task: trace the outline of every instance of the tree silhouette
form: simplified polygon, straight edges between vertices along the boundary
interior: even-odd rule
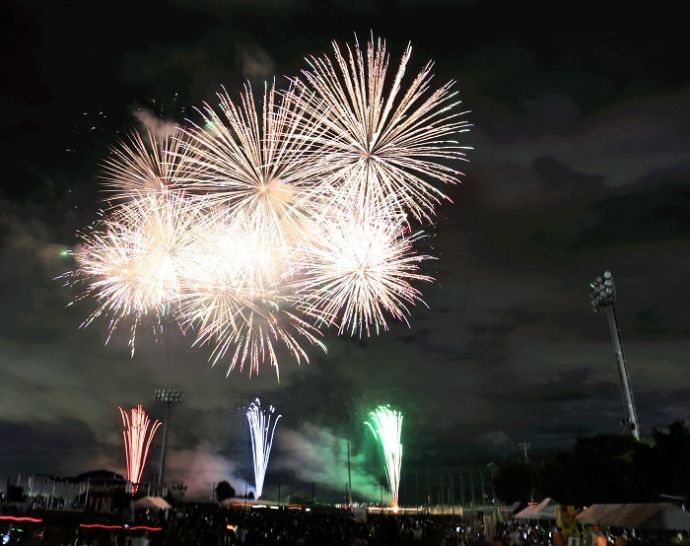
[[[228,481],[220,481],[217,485],[215,489],[216,500],[219,502],[235,496],[235,490]]]
[[[531,479],[538,498],[551,497],[562,503],[582,506],[594,503],[640,502],[659,502],[669,495],[690,500],[690,429],[680,420],[669,425],[666,430],[654,430],[649,438],[637,442],[632,436],[604,434],[578,439],[573,447],[563,450],[532,466],[517,463],[502,465],[494,484],[498,497],[505,502],[529,500]]]
[[[688,464],[690,460],[690,431],[683,421],[677,421],[669,425],[667,433],[655,429],[652,434],[654,445],[651,458],[650,465],[659,494],[682,496],[686,499],[690,498],[690,470]]]

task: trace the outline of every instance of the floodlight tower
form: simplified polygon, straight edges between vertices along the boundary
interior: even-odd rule
[[[590,298],[594,312],[604,311],[608,321],[613,348],[617,361],[625,412],[625,418],[623,422],[624,432],[630,433],[639,441],[639,427],[627,365],[623,351],[618,323],[615,312],[616,291],[611,271],[606,271],[602,277],[598,277],[590,283]]]
[[[163,431],[161,447],[161,453],[159,469],[159,485],[162,489],[164,479],[165,459],[167,443],[167,435],[170,410],[171,405],[181,402],[184,397],[184,393],[179,389],[171,389],[163,388],[154,390],[156,402],[157,401],[165,403],[165,415],[163,425]]]

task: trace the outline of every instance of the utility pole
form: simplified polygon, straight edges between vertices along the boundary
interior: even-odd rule
[[[432,502],[431,477],[430,479],[430,470],[427,466],[427,502],[429,507],[431,506]]]
[[[622,394],[624,409],[623,432],[632,434],[635,439],[639,441],[639,426],[626,359],[623,351],[619,327],[615,311],[616,291],[611,271],[606,271],[602,277],[598,277],[590,283],[590,294],[591,304],[595,312],[604,311],[606,315],[609,327],[613,349],[617,361],[619,378]]]
[[[418,474],[418,470],[419,469],[415,468],[415,504],[418,510],[420,504],[419,503],[419,489]]]
[[[524,440],[517,445],[521,448],[523,454],[525,467],[529,465],[528,449],[529,451],[531,444]],[[530,471],[530,502],[534,502],[534,485],[532,481],[532,474]]]
[[[443,497],[444,488],[443,473],[441,468],[439,471],[439,486],[438,493],[439,503],[442,507],[444,503],[444,495]]]
[[[352,506],[352,485],[351,474],[350,451],[350,444],[348,440],[347,445],[347,453],[348,475],[348,502],[351,509]]]

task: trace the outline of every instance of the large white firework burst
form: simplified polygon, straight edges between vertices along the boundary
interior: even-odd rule
[[[197,262],[194,258],[199,232],[204,230],[205,217],[180,194],[175,193],[164,195],[149,193],[109,211],[103,221],[97,223],[82,235],[81,243],[74,253],[78,268],[66,275],[72,283],[87,285],[80,297],[90,297],[96,301],[98,307],[84,320],[83,327],[102,315],[109,318],[109,335],[124,318],[132,322],[130,343],[133,352],[137,326],[144,317],[151,317],[154,324],[159,324],[160,320],[179,299],[183,284]]]
[[[236,367],[242,369],[247,365],[251,374],[258,373],[263,364],[270,364],[279,376],[278,347],[284,348],[299,362],[310,361],[303,345],[308,344],[326,350],[320,339],[322,333],[294,309],[294,296],[285,289],[292,271],[286,266],[293,260],[290,256],[279,252],[282,246],[275,247],[265,232],[250,228],[242,213],[232,218],[218,211],[212,214],[216,219],[197,240],[196,256],[199,266],[192,269],[179,308],[178,317],[183,326],[194,329],[197,334],[195,345],[208,345],[213,346],[211,360],[214,364],[224,359],[228,359],[228,374]]]
[[[394,205],[401,211],[410,212],[418,219],[431,219],[435,206],[447,198],[443,190],[433,183],[455,184],[463,173],[454,167],[458,160],[463,160],[466,147],[457,143],[457,134],[469,130],[469,124],[463,118],[464,112],[455,111],[460,102],[452,89],[455,82],[449,82],[435,90],[431,91],[432,63],[428,63],[405,88],[403,80],[411,54],[411,46],[407,47],[396,71],[389,76],[389,57],[385,42],[372,36],[363,52],[358,42],[343,49],[333,42],[333,56],[312,56],[307,59],[311,69],[302,71],[302,79],[295,80],[297,102],[309,122],[323,129],[304,137],[317,147],[329,180],[342,188],[351,202],[363,205],[378,201],[385,201]]]
[[[310,141],[318,136],[318,128],[311,124],[295,106],[294,94],[290,90],[279,95],[274,86],[265,88],[258,107],[251,89],[247,84],[242,92],[238,103],[234,102],[225,90],[218,94],[218,110],[206,104],[201,111],[204,127],[196,125],[186,132],[187,142],[185,147],[197,168],[197,174],[182,185],[189,191],[203,195],[208,202],[223,205],[229,214],[242,214],[253,229],[267,232],[274,240],[274,245],[281,244],[286,245],[302,231],[303,220],[312,216],[317,202],[314,198],[324,187],[318,173],[315,147]]]
[[[340,334],[367,336],[389,328],[391,320],[407,322],[412,305],[423,303],[418,285],[433,280],[420,269],[428,257],[415,248],[422,235],[412,225],[433,220],[435,206],[447,199],[443,186],[457,182],[462,173],[456,168],[466,149],[455,139],[468,128],[451,83],[431,89],[431,63],[405,84],[411,49],[407,47],[396,70],[390,70],[385,42],[371,38],[363,51],[359,43],[342,48],[334,44],[332,56],[309,57],[309,68],[284,91],[268,85],[258,99],[247,85],[235,102],[224,89],[218,96],[218,107],[206,104],[199,110],[201,121],[166,134],[136,133],[114,148],[103,169],[110,203],[101,220],[84,233],[75,254],[78,268],[64,276],[86,287],[79,297],[95,299],[96,308],[84,322],[85,326],[101,315],[109,318],[109,336],[123,322],[131,324],[132,351],[137,327],[147,317],[157,326],[164,318],[195,334],[193,344],[211,347],[211,363],[227,362],[228,370],[249,368],[250,376],[268,364],[278,372],[279,361],[286,352],[298,362],[308,361],[308,351],[313,345],[325,351],[320,329],[334,325]]]
[[[414,243],[424,235],[410,233],[410,227],[401,216],[393,217],[386,211],[369,209],[359,210],[351,208],[338,211],[330,221],[322,225],[317,237],[311,240],[303,247],[295,281],[301,309],[326,324],[336,324],[339,334],[370,335],[372,326],[377,334],[381,328],[387,331],[389,319],[407,321],[410,306],[422,301],[420,291],[412,285],[413,281],[432,282],[432,277],[420,273],[420,264],[432,257],[415,252]]]

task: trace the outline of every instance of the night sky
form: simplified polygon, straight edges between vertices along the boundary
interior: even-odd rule
[[[168,3],[5,0],[0,5],[0,127],[2,160],[0,210],[0,477],[39,472],[69,475],[101,467],[123,472],[117,405],[145,404],[157,416],[153,388],[178,385],[187,395],[173,413],[168,474],[190,485],[189,493],[210,494],[211,483],[227,478],[240,489],[249,476],[248,437],[241,408],[258,395],[285,414],[278,428],[266,491],[278,481],[343,490],[347,439],[352,442],[355,496],[377,496],[381,470],[362,422],[374,403],[388,402],[405,412],[405,469],[506,460],[518,455],[517,443],[526,439],[537,452],[568,446],[579,436],[618,431],[623,409],[605,317],[590,312],[587,283],[608,268],[614,273],[618,291],[617,309],[643,433],[690,415],[690,326],[687,309],[690,298],[690,73],[687,54],[687,3],[671,2],[608,15],[586,2],[555,3],[547,10],[521,11],[525,3],[331,0],[178,0]],[[299,366],[284,358],[279,385],[270,369],[257,378],[208,365],[206,349],[188,349],[191,340],[170,327],[157,343],[143,331],[132,359],[124,332],[106,346],[103,320],[82,331],[77,327],[92,308],[88,302],[65,308],[76,293],[54,278],[74,266],[61,252],[75,244],[75,230],[94,220],[102,196],[98,165],[121,134],[134,127],[194,118],[193,107],[212,97],[222,83],[234,94],[247,77],[258,87],[275,76],[279,84],[305,66],[303,56],[329,51],[329,40],[352,41],[355,31],[363,40],[371,30],[387,39],[395,59],[411,40],[415,68],[433,58],[437,85],[454,78],[474,129],[462,142],[472,147],[463,184],[450,190],[454,203],[440,209],[430,245],[438,259],[426,269],[438,282],[422,288],[430,309],[414,308],[410,328],[397,324],[387,334],[367,340],[327,337],[328,357],[312,351],[312,364]]]

